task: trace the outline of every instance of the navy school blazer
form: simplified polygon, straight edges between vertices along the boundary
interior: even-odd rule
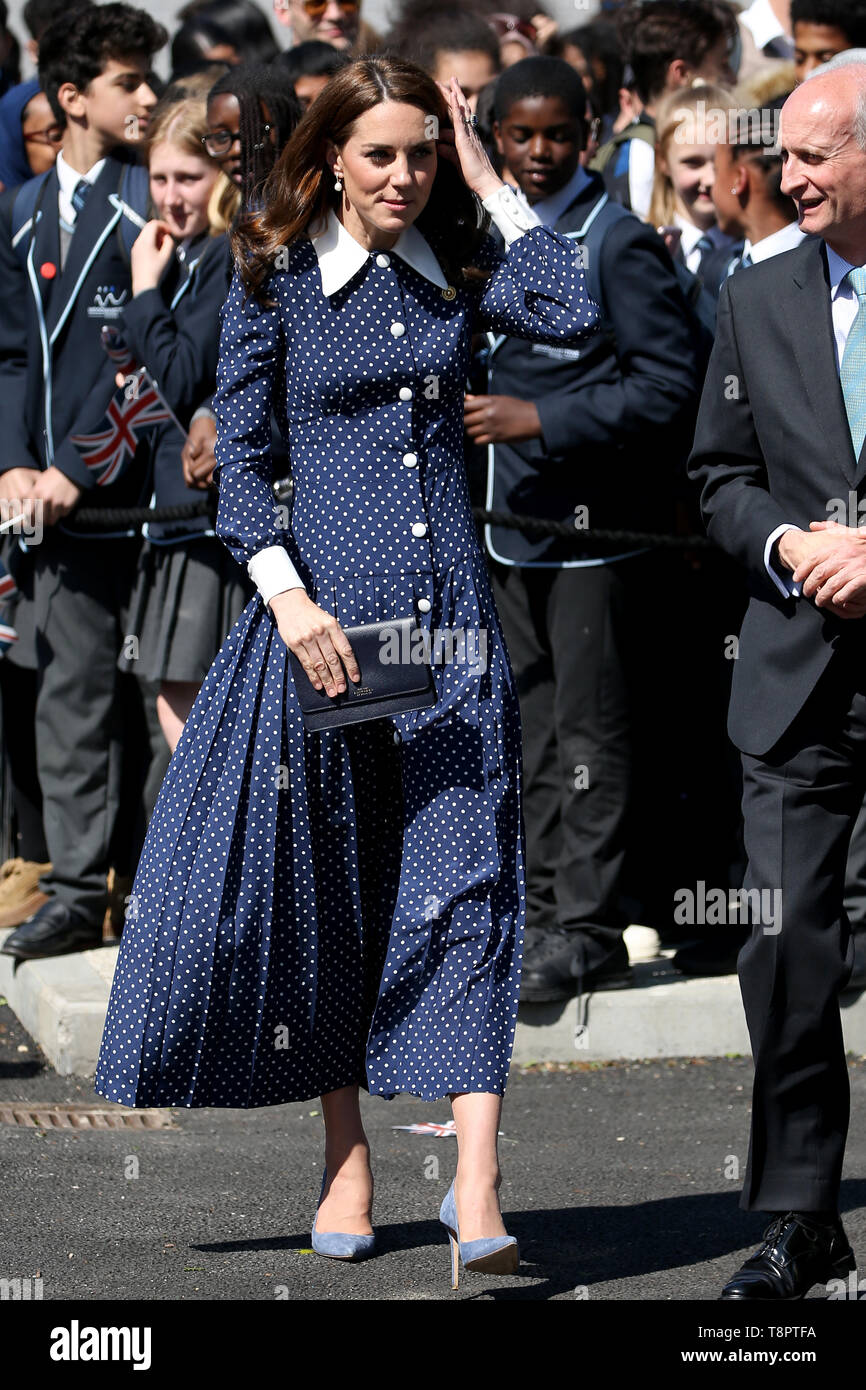
[[[149,196],[148,173],[132,152],[121,149],[110,153],[77,220],[64,267],[60,271],[59,184],[55,168],[0,196],[0,389],[0,417],[3,421],[3,451],[0,472],[16,467],[57,467],[84,490],[81,506],[143,506],[149,494],[146,452],[140,448],[116,482],[98,488],[69,436],[97,431],[115,389],[114,368],[100,344],[100,327],[117,323],[131,296],[129,248],[148,218]],[[136,534],[135,529],[88,533],[60,522],[57,529],[94,539]]]
[[[184,266],[173,257],[157,287],[137,293],[124,310],[121,327],[126,342],[136,359],[148,368],[165,400],[186,430],[194,411],[215,391],[219,341],[219,311],[227,296],[233,265],[228,237],[203,235],[189,245]],[[183,438],[175,425],[169,422],[156,427],[148,441],[155,506],[169,506],[201,501],[207,494],[184,484],[181,462]],[[175,543],[204,533],[215,534],[206,515],[181,522],[147,524],[145,535],[154,543]]]
[[[579,506],[587,528],[667,531],[673,523],[673,503],[691,443],[702,378],[702,330],[683,293],[668,252],[656,231],[608,200],[599,174],[590,174],[591,181],[556,221],[554,230],[586,246],[589,291],[602,310],[599,331],[585,345],[565,350],[488,333],[488,392],[535,402],[543,438],[488,445],[486,508],[570,522]],[[518,530],[484,526],[487,551],[502,563],[561,567],[580,558],[578,550],[553,537],[533,538]]]

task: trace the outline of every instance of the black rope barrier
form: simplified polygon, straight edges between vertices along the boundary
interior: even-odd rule
[[[577,549],[598,545],[625,547],[651,547],[674,550],[718,550],[705,535],[677,535],[614,529],[576,528],[572,523],[525,516],[473,507],[473,514],[481,522],[503,528],[520,530],[532,538],[551,536],[567,541]],[[83,508],[70,514],[64,523],[95,529],[114,530],[121,526],[135,526],[147,522],[166,522],[187,520],[201,516],[215,517],[215,503],[208,498],[199,502],[152,508]]]

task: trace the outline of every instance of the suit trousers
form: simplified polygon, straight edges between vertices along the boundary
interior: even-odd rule
[[[801,711],[779,742],[761,758],[742,754],[744,835],[748,862],[744,887],[766,895],[752,898],[751,935],[739,954],[738,971],[755,1064],[750,1148],[740,1206],[746,1210],[837,1210],[849,1113],[849,1086],[838,997],[852,970],[853,939],[844,905],[846,862],[852,831],[866,792],[866,674],[856,652],[838,649]]]
[[[40,878],[40,890],[90,919],[101,921],[107,902],[106,874],[112,863],[122,873],[133,869],[144,827],[143,787],[151,757],[141,690],[136,676],[119,673],[115,664],[128,631],[129,608],[141,542],[139,538],[75,539],[51,527],[37,548],[34,591],[38,677],[36,724],[38,774],[42,792],[44,829],[52,869]]]
[[[647,554],[609,564],[558,568],[490,564],[495,599],[517,685],[523,732],[523,803],[526,839],[527,926],[557,925],[581,933],[587,944],[587,963],[594,967],[618,947],[628,919],[619,902],[633,774],[633,730],[636,696],[648,674],[641,666],[641,628],[646,629],[647,602],[657,558]]]

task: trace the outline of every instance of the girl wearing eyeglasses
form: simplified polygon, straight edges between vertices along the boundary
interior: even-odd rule
[[[63,131],[54,116],[47,98],[41,90],[37,78],[11,88],[0,100],[0,190],[16,187],[35,175],[46,172],[54,163],[63,138]]]

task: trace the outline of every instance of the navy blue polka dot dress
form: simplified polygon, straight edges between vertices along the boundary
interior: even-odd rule
[[[216,531],[242,565],[267,546],[284,545],[310,596],[347,626],[413,612],[430,634],[437,702],[428,708],[319,733],[305,733],[286,648],[258,592],[224,642],[193,706],[156,801],[130,898],[95,1078],[96,1093],[121,1104],[249,1107],[303,1100],[352,1083],[387,1098],[406,1091],[431,1102],[453,1092],[504,1092],[517,1014],[524,912],[524,845],[521,812],[521,726],[515,685],[471,512],[463,454],[463,395],[473,331],[490,330],[566,347],[584,340],[597,321],[574,243],[538,225],[514,240],[503,257],[487,237],[477,262],[493,269],[487,282],[450,288],[417,228],[412,260],[355,246],[358,268],[327,294],[315,242],[296,240],[266,286],[275,308],[247,298],[236,272],[222,312],[217,396],[219,501]],[[273,502],[269,446],[272,401],[290,452],[295,491],[288,519]]]

